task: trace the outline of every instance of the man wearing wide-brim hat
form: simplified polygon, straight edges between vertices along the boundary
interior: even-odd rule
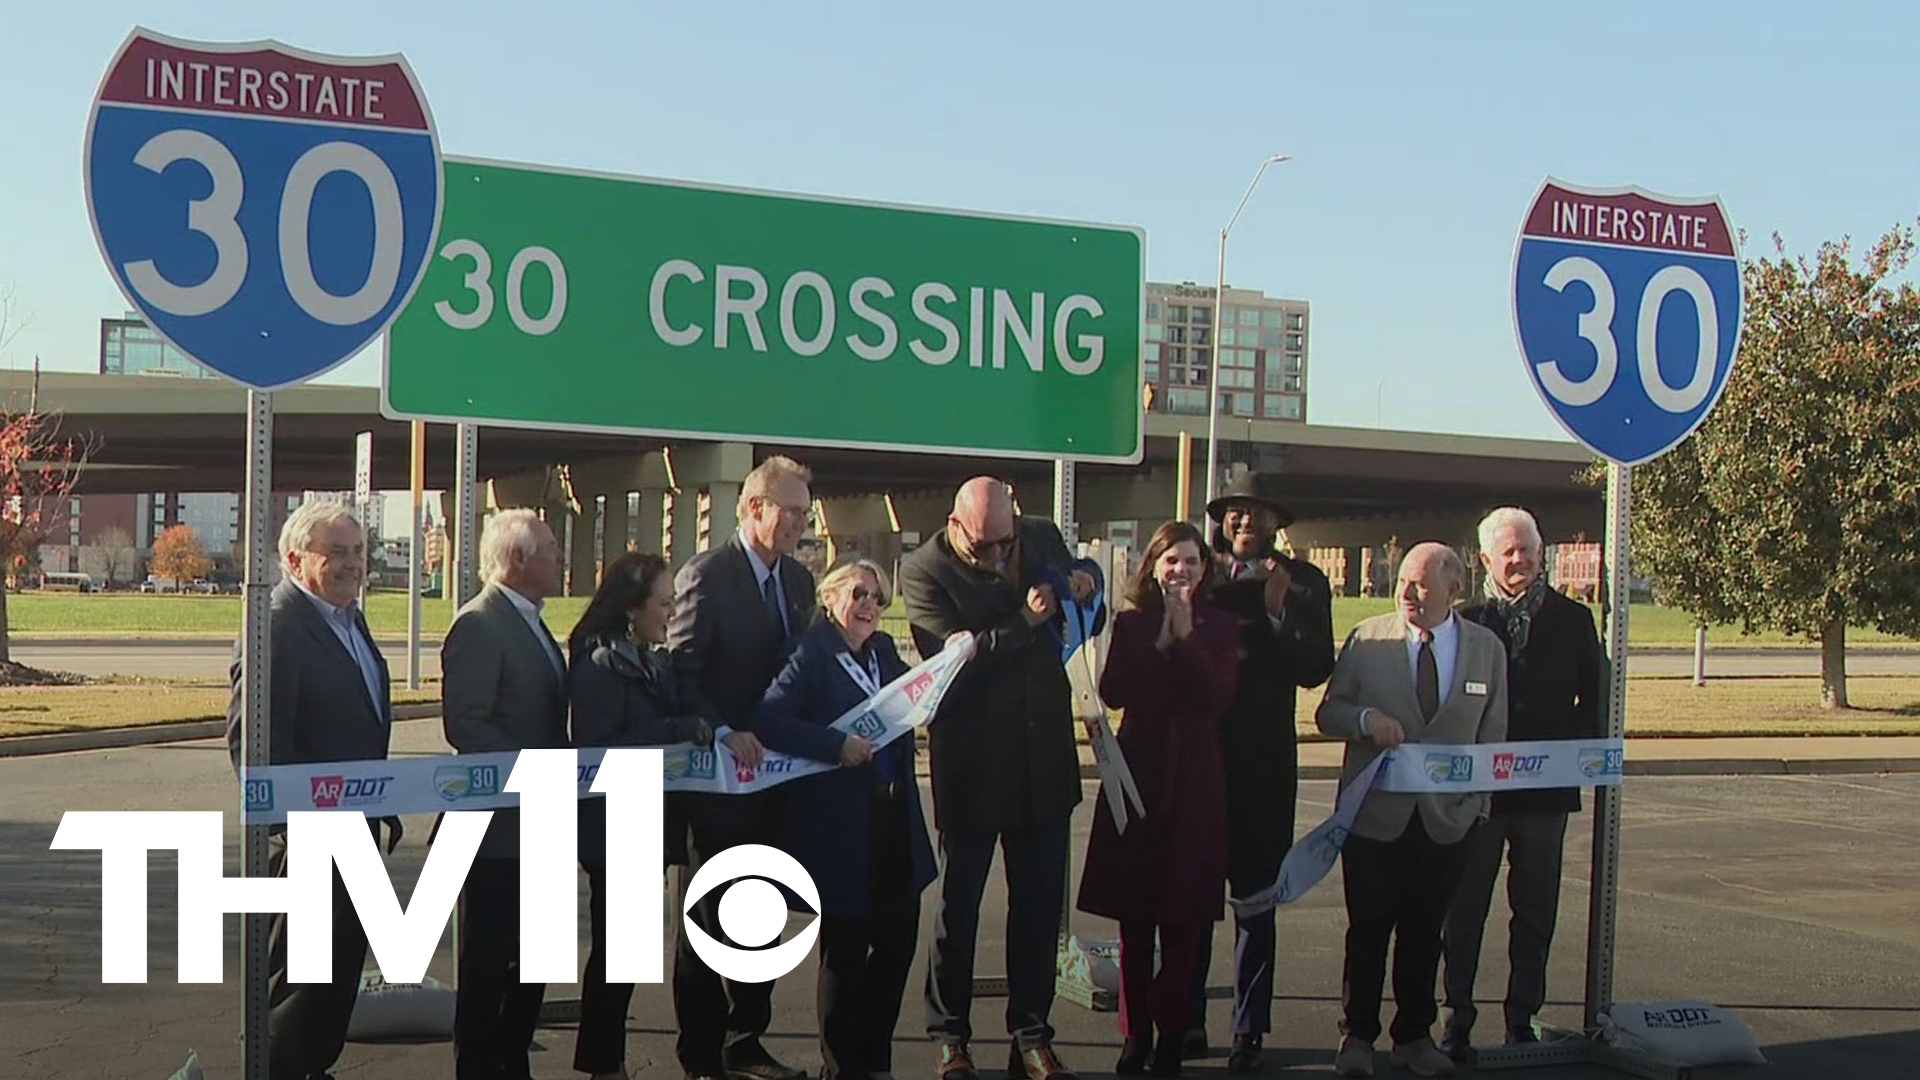
[[[1280,476],[1248,472],[1235,480],[1206,508],[1214,526],[1211,542],[1225,580],[1215,595],[1240,621],[1240,663],[1235,701],[1219,724],[1228,791],[1229,884],[1232,895],[1246,895],[1272,884],[1293,839],[1298,780],[1295,710],[1297,690],[1325,683],[1334,665],[1330,586],[1324,574],[1311,563],[1282,554],[1276,548],[1277,533],[1296,519],[1282,499]],[[1252,1072],[1261,1065],[1263,1036],[1269,1031],[1276,944],[1274,911],[1237,918],[1230,1072]],[[1206,1055],[1204,995],[1212,944],[1211,926],[1202,936],[1191,1011],[1198,1024],[1187,1036],[1188,1057]]]

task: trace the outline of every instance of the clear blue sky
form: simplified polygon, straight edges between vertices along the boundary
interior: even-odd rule
[[[1544,175],[1590,185],[1636,184],[1675,194],[1718,193],[1753,248],[1778,230],[1797,251],[1847,233],[1864,242],[1920,212],[1920,121],[1911,110],[1916,8],[1890,3],[1343,4],[1066,2],[872,3],[350,0],[314,4],[89,0],[83,3],[12,3],[0,18],[0,284],[11,280],[31,320],[0,362],[83,370],[96,366],[98,319],[126,309],[93,244],[79,176],[88,104],[113,50],[136,22],[177,37],[212,40],[274,38],[324,53],[404,52],[424,83],[448,152],[740,185],[1138,225],[1146,230],[1151,278],[1211,282],[1217,233],[1262,156],[1284,151],[1297,159],[1270,172],[1232,235],[1228,281],[1313,303],[1309,419],[1320,423],[1561,438],[1522,371],[1507,301],[1514,233]],[[375,383],[376,358],[362,355],[327,380]]]

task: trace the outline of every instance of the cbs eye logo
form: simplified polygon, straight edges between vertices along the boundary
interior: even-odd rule
[[[792,890],[817,913],[821,903],[814,881],[801,864],[785,852],[769,846],[749,844],[725,849],[706,861],[687,884],[683,904],[683,929],[694,952],[717,974],[740,983],[772,982],[799,966],[818,938],[820,921],[817,916],[789,941],[767,948],[786,924],[788,913],[785,901],[774,880]],[[719,928],[746,948],[736,948],[722,943],[702,929],[691,916],[694,907],[709,891],[721,891],[716,907]]]

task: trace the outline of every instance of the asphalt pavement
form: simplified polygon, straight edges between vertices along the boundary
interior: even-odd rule
[[[1728,1007],[1754,1030],[1773,1064],[1771,1068],[1701,1070],[1699,1077],[1911,1078],[1920,1065],[1920,775],[1630,777],[1625,790],[1615,998],[1623,1003],[1696,998]],[[211,740],[0,761],[0,1032],[0,1076],[56,1080],[164,1080],[196,1049],[211,1080],[238,1079],[241,1000],[238,919],[229,919],[226,983],[176,985],[173,858],[164,854],[150,861],[149,983],[105,985],[99,980],[99,857],[46,848],[63,809],[221,810],[231,808],[234,785],[221,744]],[[1267,1077],[1326,1076],[1335,1046],[1344,917],[1337,874],[1283,913]],[[1566,880],[1545,1022],[1577,1027],[1581,1016],[1590,871],[1590,816],[1581,816],[1569,831]],[[339,1080],[451,1077],[451,1045],[429,1040],[413,1044],[352,1044],[334,1071]],[[673,1076],[673,1017],[665,985],[636,990],[629,1027],[629,1067],[635,1076]],[[812,960],[779,983],[770,1046],[781,1059],[816,1071]],[[1108,1076],[1119,1042],[1114,1018],[1061,1000],[1053,1011],[1061,1054],[1085,1076]],[[933,1055],[920,1031],[924,946],[897,1033],[895,1075],[931,1076]],[[533,1074],[541,1080],[571,1077],[572,1029],[565,1025],[540,1030]],[[1003,886],[997,875],[985,894],[979,972],[1002,971]],[[1216,1044],[1226,1040],[1231,933],[1216,934],[1209,1027]],[[990,1067],[1005,1059],[998,998],[975,1002],[976,1053]],[[1505,955],[1496,908],[1476,996],[1497,1016]],[[430,818],[408,818],[407,839],[390,863],[403,895],[419,872]],[[396,752],[441,753],[438,725],[422,721],[396,727]],[[1300,795],[1303,826],[1328,811],[1334,785],[1310,780]],[[1515,1078],[1582,1080],[1618,1074],[1582,1066],[1513,1071]],[[1072,929],[1097,939],[1114,936],[1112,923],[1075,913]],[[1075,819],[1074,862],[1083,855],[1093,789]],[[430,975],[450,979],[452,957],[444,932]],[[1223,1057],[1191,1064],[1190,1076],[1225,1076]],[[229,815],[229,873],[239,843]],[[929,893],[922,921],[923,942],[933,908]],[[562,985],[550,996],[573,996],[578,986]],[[1382,1076],[1399,1075],[1381,1057]]]
[[[50,639],[15,639],[11,649],[14,660],[36,667],[74,672],[90,676],[117,675],[224,680],[231,657],[231,643],[211,640],[128,639],[124,640]],[[1710,648],[1707,671],[1709,677],[1810,676],[1819,674],[1819,654],[1816,648]],[[1920,649],[1865,646],[1849,651],[1848,672],[1857,675],[1920,675]],[[1634,675],[1692,675],[1694,657],[1690,649],[1651,648],[1634,650],[1629,657],[1629,672]],[[406,674],[406,641],[386,639],[378,642],[396,678]],[[422,678],[435,678],[439,675],[438,639],[426,639],[420,653]]]

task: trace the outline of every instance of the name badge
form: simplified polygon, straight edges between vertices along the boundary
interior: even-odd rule
[[[1478,681],[1469,680],[1465,684],[1464,690],[1468,695],[1485,696],[1488,692],[1488,687],[1486,683]]]

